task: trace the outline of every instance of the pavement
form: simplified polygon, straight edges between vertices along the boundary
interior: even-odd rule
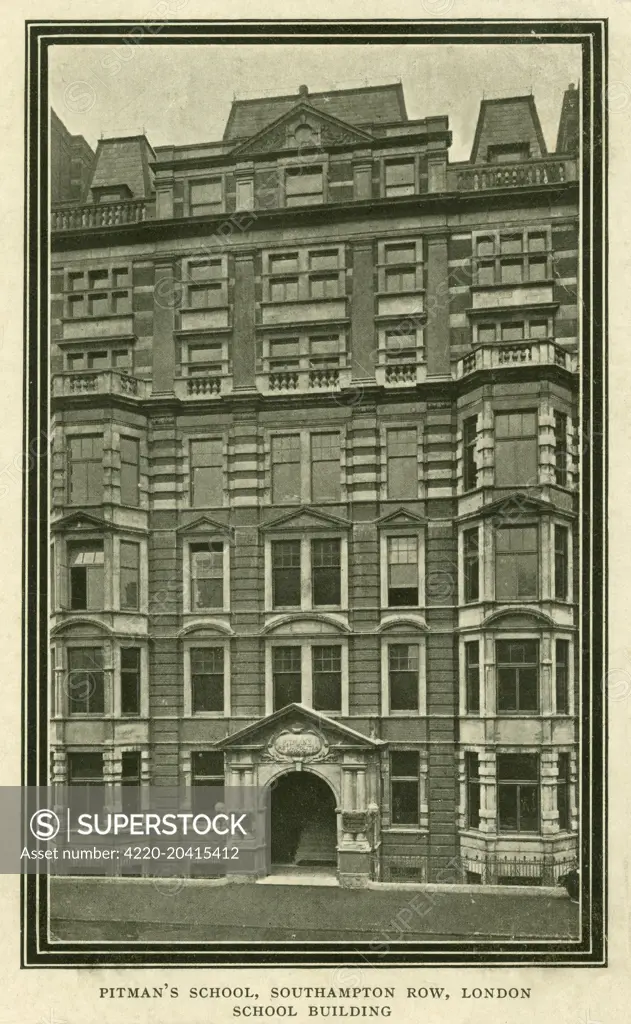
[[[52,934],[63,940],[101,940],[178,941],[365,941],[383,943],[457,939],[527,940],[534,939],[576,940],[579,936],[579,907],[564,896],[543,892],[484,891],[484,887],[435,891],[431,888],[399,889],[351,889],[306,885],[214,884],[202,881],[175,879],[142,879],[52,878],[51,882],[50,913]]]

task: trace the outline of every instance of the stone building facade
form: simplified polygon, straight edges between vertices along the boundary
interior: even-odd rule
[[[557,153],[548,152],[532,96],[482,101],[470,161],[451,163],[448,117],[408,119],[401,85],[311,94],[304,85],[296,95],[234,102],[222,141],[153,149],[144,136],[100,140],[86,201],[52,207],[51,756],[53,781],[139,785],[250,783],[272,789],[272,855],[279,862],[330,864],[344,885],[380,880],[550,882],[575,855],[577,843],[578,373],[578,109],[570,88],[563,106]],[[293,844],[278,837],[293,813],[299,825]]]

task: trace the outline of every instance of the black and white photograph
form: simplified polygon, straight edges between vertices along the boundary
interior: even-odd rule
[[[327,967],[327,980],[299,990],[277,975],[263,992],[241,971],[221,1016],[390,1016],[395,989],[374,968],[432,966],[405,992],[410,1020],[434,1000],[501,1000],[506,1013],[532,998],[527,972],[444,988],[439,966],[602,966],[606,963],[605,754],[605,261],[606,33],[603,21],[511,21],[447,18],[412,22],[188,21],[183,2],[168,0],[139,21],[33,21],[26,26],[25,443],[34,459],[25,478],[23,785],[61,788],[77,800],[81,852],[50,846],[46,832],[30,832],[49,853],[48,867],[21,866],[24,967]],[[119,972],[117,983],[96,980],[94,1012],[127,992]],[[194,998],[212,998],[212,975],[201,974]],[[159,1000],[183,1000],[175,974]]]

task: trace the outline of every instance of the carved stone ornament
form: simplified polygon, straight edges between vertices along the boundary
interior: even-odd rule
[[[365,833],[369,825],[369,817],[365,812],[357,811],[343,812],[342,817],[342,827],[343,831],[352,834]]]
[[[279,732],[271,738],[268,744],[266,754],[272,761],[291,762],[296,761],[307,762],[323,760],[327,755],[329,750],[326,738],[321,734],[300,724],[296,724]]]

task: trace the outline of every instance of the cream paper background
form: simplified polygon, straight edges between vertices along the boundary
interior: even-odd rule
[[[391,1019],[436,1024],[533,1024],[615,1024],[631,1017],[630,929],[629,918],[631,695],[631,529],[631,252],[631,183],[631,0],[541,0],[527,4],[513,0],[418,0],[304,1],[299,5],[273,0],[263,4],[188,0],[176,16],[182,19],[303,17],[312,19],[359,18],[609,18],[609,66],[610,350],[610,499],[609,540],[611,556],[609,632],[610,670],[606,681],[610,701],[609,830],[609,968],[595,968],[406,968],[334,967],[318,969],[222,969],[168,970],[65,969],[19,970],[19,878],[0,875],[0,1024],[143,1024],[196,1024],[201,1021],[221,1024],[230,1020],[232,1004],[184,997],[189,985],[249,985],[260,990],[262,1003],[271,985],[396,986],[397,996]],[[0,127],[2,179],[0,189],[0,240],[3,257],[0,278],[0,474],[9,491],[0,500],[0,628],[2,659],[2,742],[0,746],[0,785],[19,785],[20,744],[22,403],[23,347],[24,40],[25,20],[117,18],[138,22],[155,16],[156,0],[29,0],[4,0],[0,25]],[[168,982],[179,987],[179,1000],[99,1000],[98,986],[160,985]],[[464,1001],[455,997],[462,986],[526,986],[532,989],[530,1001]],[[440,985],[454,992],[450,1001],[406,1000],[405,986]],[[298,1023],[309,1018],[299,1010]]]

